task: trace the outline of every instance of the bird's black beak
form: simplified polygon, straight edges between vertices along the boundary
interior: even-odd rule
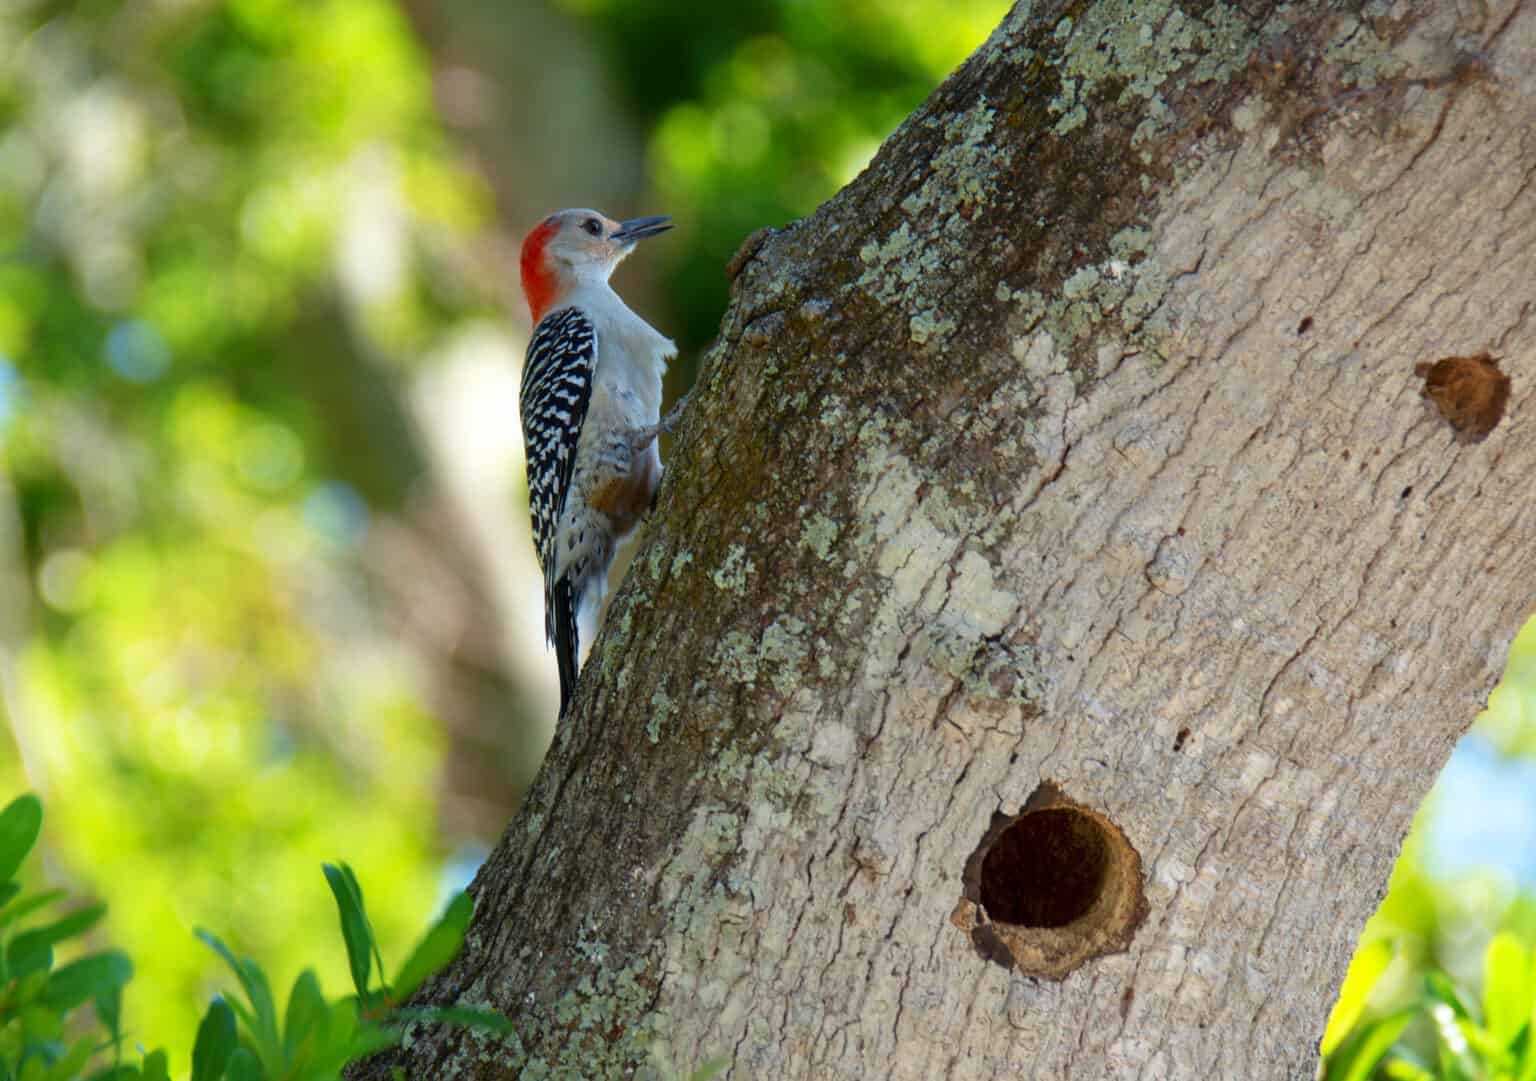
[[[618,230],[612,234],[612,239],[628,245],[644,238],[656,235],[673,228],[670,217],[664,215],[629,219],[621,222]]]

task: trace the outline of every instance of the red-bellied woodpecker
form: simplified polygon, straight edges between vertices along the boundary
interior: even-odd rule
[[[649,507],[663,471],[655,436],[672,420],[660,421],[663,374],[677,347],[628,308],[608,284],[611,273],[641,239],[672,228],[666,216],[617,221],[591,210],[570,208],[551,215],[527,236],[521,251],[521,280],[535,324],[521,381],[520,408],[525,442],[533,538],[544,575],[547,638],[557,653],[563,717],[573,694],[584,644],[590,647],[616,546]]]

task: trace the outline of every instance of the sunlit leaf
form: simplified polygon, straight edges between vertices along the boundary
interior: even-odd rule
[[[406,999],[428,978],[446,966],[458,954],[474,912],[474,899],[466,892],[461,892],[452,900],[443,913],[423,938],[401,968],[392,990],[398,1001]]]
[[[11,881],[36,842],[40,833],[43,817],[42,803],[35,795],[28,793],[14,799],[0,813],[0,882]]]
[[[1448,1007],[1457,1018],[1470,1018],[1472,1013],[1461,993],[1452,982],[1447,974],[1439,969],[1429,969],[1424,977],[1426,995],[1431,1003],[1440,1003]]]
[[[1338,1046],[1354,1027],[1364,1009],[1370,993],[1393,958],[1393,944],[1385,939],[1379,939],[1360,948],[1352,959],[1340,992],[1339,998],[1332,1011],[1321,1044],[1321,1053],[1325,1058],[1332,1055]]]
[[[1382,1068],[1382,1072],[1392,1081],[1435,1081],[1434,1073],[1422,1065],[1406,1058],[1395,1055]]]
[[[1376,1067],[1391,1049],[1415,1015],[1413,1010],[1405,1010],[1363,1026],[1328,1061],[1327,1081],[1367,1081]]]
[[[1483,1018],[1485,1026],[1492,1040],[1500,1047],[1509,1047],[1528,1023],[1532,1010],[1531,952],[1513,935],[1502,932],[1492,936],[1484,956]]]

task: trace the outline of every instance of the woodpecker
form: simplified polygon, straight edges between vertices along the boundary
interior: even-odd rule
[[[672,228],[665,215],[617,221],[589,209],[566,209],[549,216],[526,237],[521,250],[521,282],[535,323],[521,380],[520,409],[525,445],[533,540],[544,575],[546,639],[555,648],[560,681],[560,716],[564,715],[574,692],[583,644],[590,648],[616,547],[650,505],[663,470],[655,436],[673,420],[660,421],[663,376],[676,345],[633,312],[608,284],[611,273],[640,240]]]

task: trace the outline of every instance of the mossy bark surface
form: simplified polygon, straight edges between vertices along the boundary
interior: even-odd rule
[[[1022,5],[884,146],[869,169],[810,219],[756,240],[738,261],[734,298],[680,434],[658,504],[534,790],[479,877],[471,941],[427,997],[502,1008],[519,1026],[513,1040],[420,1030],[398,1061],[412,1077],[674,1077],[719,1056],[733,1078],[1310,1078],[1327,1010],[1417,806],[1498,675],[1509,639],[1536,603],[1536,321],[1536,9],[1527,4],[1259,5],[1102,0]],[[1426,371],[1445,357],[1483,358],[1510,381],[1491,425],[1425,399]]]

